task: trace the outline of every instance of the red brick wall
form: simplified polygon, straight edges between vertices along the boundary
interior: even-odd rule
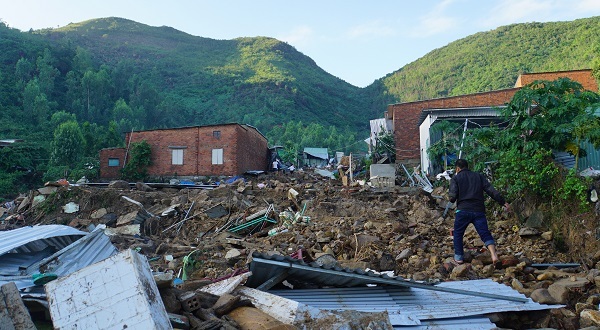
[[[231,124],[141,131],[127,133],[125,142],[129,143],[140,142],[144,140],[150,144],[152,165],[148,169],[148,174],[152,176],[203,176],[224,175],[231,176],[241,174],[248,170],[267,170],[267,156],[268,148],[266,138],[254,128],[245,125]],[[173,149],[183,149],[183,165],[172,165],[172,153]],[[223,149],[223,164],[212,164],[212,149]],[[119,175],[109,176],[115,173],[107,170],[105,178],[115,178]],[[219,131],[218,137],[212,133]],[[102,164],[108,164],[108,158]]]
[[[394,125],[394,134],[396,146],[396,159],[401,161],[406,160],[418,160],[420,157],[419,125],[418,120],[423,109],[436,109],[489,106],[499,106],[508,103],[519,88],[516,88],[503,90],[473,94],[406,103],[394,104],[388,106],[388,115],[391,114]]]
[[[520,75],[516,82],[515,87],[521,87],[525,85],[529,84],[537,80],[546,80],[551,81],[566,77],[578,82],[587,90],[595,92],[598,92],[599,88],[598,84],[596,80],[592,75],[592,69],[586,69],[584,70],[565,71],[557,72],[529,73],[524,74]]]
[[[125,148],[107,148],[100,150],[100,156],[99,154],[100,162],[100,178],[120,178],[120,170],[123,166],[125,153]],[[108,166],[109,160],[111,158],[115,158],[119,159],[119,166]]]
[[[242,124],[241,126],[236,126],[238,140],[237,141],[237,169],[236,173],[242,173],[251,170],[268,170],[268,147],[267,140],[255,129]]]

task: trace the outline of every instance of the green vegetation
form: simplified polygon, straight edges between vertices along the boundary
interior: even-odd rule
[[[569,70],[591,68],[600,53],[600,17],[593,17],[567,22],[531,23],[503,26],[491,31],[478,33],[453,42],[444,47],[434,50],[428,54],[379,80],[367,88],[372,96],[372,109],[381,108],[390,102],[405,102],[474,93],[513,87],[519,74],[524,73]]]
[[[122,146],[122,133],[134,130],[237,122],[253,125],[266,134],[271,145],[283,145],[292,159],[303,147],[326,147],[333,151],[359,151],[366,147],[362,140],[368,133],[368,120],[381,117],[389,103],[445,96],[511,87],[519,73],[586,68],[599,61],[596,57],[600,49],[600,18],[595,17],[571,22],[516,24],[464,38],[437,50],[364,88],[355,87],[319,68],[314,61],[286,43],[266,37],[217,40],[193,36],[168,27],[152,27],[121,18],[102,18],[69,25],[62,28],[23,32],[10,28],[0,20],[0,139],[21,139],[25,141],[0,150],[0,196],[13,197],[21,191],[38,186],[45,180],[95,178],[98,174],[98,152],[101,148]],[[584,117],[580,117],[581,123],[569,138],[563,137],[557,143],[576,151],[583,139],[598,130]],[[473,138],[490,141],[489,132]]]
[[[594,114],[600,107],[600,95],[586,90],[578,83],[565,78],[554,81],[536,81],[518,91],[506,108],[502,109],[502,114],[509,123],[507,128],[490,127],[468,130],[464,142],[463,157],[470,161],[476,170],[485,169],[487,161],[493,163],[495,184],[506,192],[510,200],[534,196],[568,209],[577,200],[582,211],[590,207],[585,198],[590,183],[575,174],[575,170],[568,171],[562,170],[553,162],[552,151],[567,151],[576,156],[585,156],[585,151],[581,146],[584,141],[590,141],[596,148],[600,147],[600,118]],[[458,153],[459,137],[455,126],[442,121],[438,126],[446,138],[429,154],[436,157],[443,153]]]
[[[347,154],[352,151],[364,151],[367,145],[362,141],[356,142],[355,134],[348,128],[339,132],[335,126],[326,127],[316,123],[305,125],[301,122],[291,121],[286,124],[274,127],[267,135],[268,140],[272,142],[276,145],[285,147],[279,153],[283,161],[297,164],[297,156],[302,153],[304,147],[314,147],[327,148],[330,152],[337,151],[342,151]]]
[[[127,180],[134,181],[140,181],[145,179],[148,175],[147,170],[151,163],[151,146],[147,143],[148,142],[144,140],[140,142],[135,142],[131,144],[131,148],[129,154],[129,159],[126,164],[121,170],[122,177]]]

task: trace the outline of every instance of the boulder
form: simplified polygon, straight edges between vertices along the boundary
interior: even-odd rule
[[[553,297],[548,290],[549,289],[540,288],[535,290],[531,293],[531,294],[530,298],[536,302],[540,303],[541,304],[557,304],[557,301]]]
[[[129,182],[122,180],[114,180],[116,181],[112,181],[108,184],[108,188],[119,189],[123,189],[128,190],[130,189]]]
[[[596,310],[588,309],[582,311],[579,315],[580,315],[580,326],[583,327],[600,326],[600,311]]]

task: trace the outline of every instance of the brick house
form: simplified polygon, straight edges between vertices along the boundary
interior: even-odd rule
[[[415,165],[420,163],[420,135],[419,130],[421,112],[432,109],[449,109],[487,107],[496,107],[506,105],[520,88],[536,80],[554,80],[564,76],[582,84],[585,89],[596,92],[598,91],[598,84],[592,75],[592,69],[579,70],[520,74],[513,88],[463,95],[426,100],[394,104],[388,105],[384,118],[392,120],[396,147],[396,161]]]
[[[152,163],[148,169],[148,175],[157,177],[166,176],[188,177],[225,175],[230,176],[238,175],[251,170],[268,170],[268,147],[266,138],[254,127],[247,124],[227,124],[161,129],[128,132],[125,137],[126,145],[145,140],[151,147],[151,157]],[[106,179],[118,178],[122,168],[127,160],[127,147],[125,148],[108,148],[100,150],[100,177]]]

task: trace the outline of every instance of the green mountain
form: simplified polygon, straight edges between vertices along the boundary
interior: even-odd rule
[[[596,60],[600,59],[600,16],[567,22],[531,23],[507,25],[488,32],[481,32],[453,42],[444,47],[432,51],[421,58],[380,79],[366,89],[373,97],[372,109],[383,108],[387,103],[406,102],[494,90],[512,87],[519,74],[524,73],[569,70],[591,68]]]
[[[600,16],[566,22],[515,24],[472,35],[435,50],[364,88],[358,88],[326,72],[289,44],[267,37],[218,40],[190,35],[169,27],[153,27],[120,18],[102,18],[69,25],[61,28],[21,32],[0,21],[0,139],[25,139],[18,147],[0,148],[0,195],[14,187],[16,181],[39,182],[42,175],[54,172],[59,175],[76,167],[88,169],[101,148],[116,146],[123,141],[120,133],[131,130],[236,122],[254,125],[269,137],[271,144],[285,145],[292,155],[303,146],[326,146],[333,150],[349,150],[364,145],[361,141],[368,133],[368,120],[382,116],[388,104],[492,90],[511,87],[520,73],[599,67],[600,41]],[[74,142],[67,146],[57,141]],[[24,181],[23,168],[29,177]]]
[[[121,68],[140,79],[151,83],[165,103],[157,109],[145,126],[173,126],[235,122],[249,123],[264,131],[291,120],[299,120],[305,122],[318,122],[325,125],[348,126],[352,129],[366,127],[365,121],[374,115],[365,113],[366,100],[360,97],[360,89],[329,74],[317,66],[313,60],[299,52],[288,44],[269,37],[241,38],[230,40],[217,40],[193,36],[168,27],[152,27],[121,18],[102,18],[74,24],[61,28],[36,32],[50,40],[64,42],[81,47],[89,52],[93,61],[111,68]]]

